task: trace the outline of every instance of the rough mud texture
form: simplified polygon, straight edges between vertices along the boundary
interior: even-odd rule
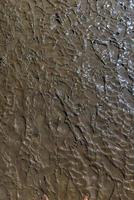
[[[133,14],[134,4],[133,0],[11,0],[0,0],[0,200],[40,200],[43,194],[47,194],[50,200],[81,200],[82,195],[88,193],[91,200],[134,200],[134,97],[134,82],[133,51],[134,43],[133,34],[134,18]]]

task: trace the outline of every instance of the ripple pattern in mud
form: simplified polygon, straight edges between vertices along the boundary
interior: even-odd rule
[[[82,194],[88,193],[92,200],[132,200],[134,196],[134,102],[134,77],[133,54],[134,42],[133,38],[134,18],[133,14],[134,4],[133,0],[64,0],[5,0],[0,2],[0,124],[0,200],[39,200],[44,193],[48,194],[50,200],[81,200]]]

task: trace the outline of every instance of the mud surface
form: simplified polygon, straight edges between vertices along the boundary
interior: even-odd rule
[[[133,51],[134,43],[133,34],[134,18],[133,14],[134,4],[133,0],[22,0],[0,0],[0,200],[40,200],[44,193],[48,195],[51,200],[81,200],[82,195],[88,193],[92,200],[134,200],[134,97],[134,82]]]

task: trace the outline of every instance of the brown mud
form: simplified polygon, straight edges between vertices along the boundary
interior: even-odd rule
[[[88,193],[90,200],[134,200],[134,195],[134,81],[134,74],[133,57],[134,45],[133,34],[134,18],[133,14],[134,4],[133,0],[12,0],[0,0],[0,200],[40,200],[44,194],[48,194],[49,200],[79,200]]]

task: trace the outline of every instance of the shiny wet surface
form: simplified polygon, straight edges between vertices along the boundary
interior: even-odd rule
[[[134,82],[133,49],[134,45],[133,34],[133,12],[134,4],[133,0],[55,0],[5,0],[0,2],[0,124],[0,200],[40,200],[44,193],[48,195],[50,200],[81,200],[83,194],[89,194],[91,200],[132,200],[134,196],[134,100]]]

